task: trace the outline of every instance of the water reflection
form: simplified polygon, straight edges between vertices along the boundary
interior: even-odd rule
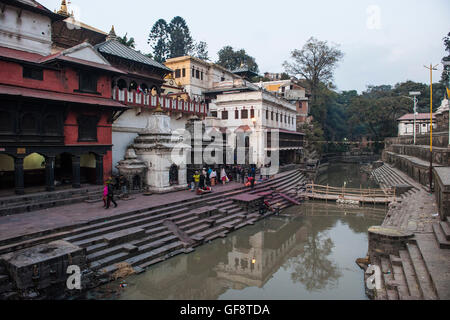
[[[364,255],[367,250],[367,228],[372,225],[379,224],[383,216],[383,211],[364,208],[343,209],[333,204],[309,203],[302,206],[290,208],[280,217],[273,217],[228,235],[225,239],[216,240],[209,244],[199,247],[191,254],[177,256],[152,267],[145,273],[127,279],[128,287],[120,292],[119,296],[109,298],[129,299],[173,299],[177,300],[242,299],[348,299],[364,299],[361,274],[354,262],[356,258]],[[117,281],[91,293],[90,297],[98,299],[107,298],[102,292],[117,289],[119,285]],[[351,253],[346,249],[352,245]]]

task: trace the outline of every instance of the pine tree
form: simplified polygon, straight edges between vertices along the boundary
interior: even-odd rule
[[[169,49],[168,45],[169,41],[169,27],[164,19],[159,19],[153,26],[149,35],[148,42],[151,46],[153,50],[153,56],[155,60],[161,63],[165,62],[165,61],[169,56]]]

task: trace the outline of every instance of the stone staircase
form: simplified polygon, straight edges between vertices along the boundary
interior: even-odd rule
[[[257,212],[246,213],[229,198],[242,193],[258,193],[275,189],[288,195],[294,199],[298,199],[296,189],[306,183],[306,179],[300,171],[296,170],[280,174],[277,178],[255,185],[254,189],[244,187],[227,191],[219,191],[192,199],[160,206],[155,208],[122,214],[112,217],[107,220],[103,219],[92,221],[87,225],[75,226],[69,229],[54,230],[46,234],[39,233],[32,235],[6,240],[0,242],[0,255],[40,244],[62,239],[86,249],[86,254],[90,269],[96,272],[100,282],[107,282],[118,269],[118,263],[125,263],[132,266],[137,273],[142,272],[150,266],[178,254],[191,252],[195,247],[221,237],[225,237],[228,233],[251,224],[272,214],[268,212],[262,215]],[[269,200],[271,205],[281,210],[292,205],[288,200],[276,195]],[[202,215],[196,213],[204,208],[210,214]]]
[[[386,300],[427,300],[450,299],[450,281],[444,270],[450,271],[450,230],[450,225],[448,219],[440,222],[438,217],[433,216],[437,211],[434,196],[429,194],[426,188],[412,180],[403,173],[398,171],[386,164],[373,171],[373,177],[383,186],[390,187],[400,184],[408,184],[412,186],[410,190],[403,194],[398,202],[392,203],[384,221],[382,227],[399,229],[414,232],[414,237],[395,255],[376,257],[371,257],[372,263],[380,266],[383,274],[382,281],[382,289],[377,292],[377,299]]]
[[[0,216],[4,216],[34,211],[81,202],[85,201],[101,199],[103,186],[90,186],[85,188],[62,190],[51,192],[44,192],[20,196],[0,197]]]

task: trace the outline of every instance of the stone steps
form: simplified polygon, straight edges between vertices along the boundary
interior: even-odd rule
[[[240,193],[247,188],[243,187],[229,191],[218,192],[199,197],[198,199],[190,199],[178,202],[176,205],[171,204],[167,204],[154,207],[149,210],[143,209],[119,214],[112,217],[107,221],[103,218],[93,220],[87,223],[81,223],[77,225],[47,230],[8,239],[0,241],[1,250],[0,253],[10,252],[16,250],[13,243],[20,243],[21,247],[22,248],[34,245],[32,239],[35,239],[45,241],[44,237],[47,236],[50,238],[52,234],[59,233],[64,233],[63,235],[55,236],[54,240],[60,239],[65,235],[69,234],[68,229],[74,235],[83,232],[97,229],[101,227],[110,226],[122,220],[124,222],[133,220],[143,214],[151,214],[165,210],[170,210],[185,207],[187,202],[194,206],[200,204],[207,199],[223,199],[228,195],[232,195]],[[263,184],[257,185],[255,189],[282,183],[290,178],[290,172],[281,174],[277,178],[267,181]],[[294,175],[302,175],[298,170]]]
[[[419,287],[417,278],[414,269],[411,259],[407,250],[400,250],[399,253],[401,259],[402,267],[409,293],[410,297],[415,297],[418,299],[422,299],[423,297],[421,294]]]
[[[197,241],[197,245],[217,238],[226,236],[228,232],[253,223],[260,218],[266,217],[272,213],[263,216],[253,213],[246,216],[238,206],[226,197],[244,192],[255,193],[268,186],[264,184],[259,184],[252,190],[246,188],[219,193],[209,197],[199,198],[137,212],[112,218],[107,221],[100,219],[87,225],[79,227],[64,233],[64,239],[82,247],[86,248],[87,256],[91,269],[108,276],[117,270],[116,263],[125,262],[138,269],[144,269],[151,265],[162,261],[171,255],[189,252],[189,248],[173,233],[164,226],[164,221],[168,220],[173,221],[178,228],[191,238]],[[304,180],[300,171],[273,181],[268,185],[287,192]],[[209,206],[213,204],[219,204],[219,210],[222,203],[227,210],[226,216],[223,212],[201,219],[192,216],[192,209],[201,206]],[[285,199],[281,206],[291,206]],[[10,248],[14,247],[13,243]]]
[[[432,228],[433,226],[433,232],[438,243],[440,248],[443,249],[450,249],[450,242],[447,237],[449,235],[445,233],[447,231],[448,233],[448,226],[446,222],[442,222],[442,223],[433,223]],[[442,224],[443,224],[444,224],[447,229],[443,231],[443,227]]]
[[[412,265],[417,278],[421,294],[424,300],[425,299],[437,300],[437,295],[434,288],[429,274],[419,249],[416,244],[412,243],[407,243],[407,250],[411,259]]]

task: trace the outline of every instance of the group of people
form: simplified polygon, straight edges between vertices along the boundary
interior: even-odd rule
[[[245,166],[238,165],[236,166],[226,167],[222,167],[218,170],[219,174],[215,168],[205,168],[200,172],[196,170],[192,177],[191,190],[199,190],[197,189],[205,190],[220,183],[224,185],[229,182],[234,180],[239,183],[242,183],[249,187],[253,188],[255,184],[256,178],[256,166],[252,165],[247,167]]]

